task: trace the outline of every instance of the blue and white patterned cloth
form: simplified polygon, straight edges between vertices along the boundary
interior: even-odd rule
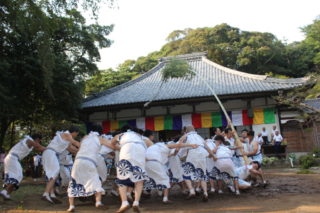
[[[148,175],[148,180],[145,181],[144,186],[144,187],[146,190],[151,189],[156,189],[160,190],[168,188],[170,188],[170,178],[167,172],[167,167],[159,162],[160,161],[152,160],[147,160],[146,165],[146,171]]]
[[[121,147],[119,155],[119,161],[117,164],[117,179],[116,183],[120,185],[126,185],[141,181],[147,180],[147,175],[145,170],[146,148],[144,141],[142,140],[142,136],[134,132],[127,132],[122,135],[119,143]]]

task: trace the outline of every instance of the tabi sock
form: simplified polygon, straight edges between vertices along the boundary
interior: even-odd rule
[[[139,206],[139,201],[134,201],[133,204],[133,206]]]
[[[124,207],[129,205],[129,202],[127,201],[123,201],[121,207],[120,208]]]
[[[164,202],[168,201],[168,197],[166,196],[163,197],[163,202]]]
[[[102,205],[102,202],[100,201],[96,201],[95,205],[96,207]]]

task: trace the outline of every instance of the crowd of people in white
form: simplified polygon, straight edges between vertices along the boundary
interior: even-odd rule
[[[10,199],[11,192],[17,189],[23,177],[22,167],[19,161],[26,157],[33,149],[43,153],[41,159],[47,182],[45,190],[42,196],[43,200],[55,204],[62,202],[56,197],[57,186],[66,188],[69,199],[69,212],[75,211],[75,198],[95,196],[95,207],[102,207],[102,195],[106,194],[102,184],[107,181],[108,171],[106,164],[107,159],[114,158],[117,171],[117,178],[115,182],[119,191],[112,190],[115,195],[119,193],[122,203],[117,213],[125,212],[132,207],[135,212],[140,212],[139,203],[141,195],[150,196],[152,190],[158,190],[163,195],[163,204],[169,204],[169,190],[175,183],[181,187],[181,192],[186,194],[186,199],[194,199],[198,193],[203,201],[208,202],[208,194],[218,193],[222,194],[225,187],[237,195],[243,190],[252,187],[259,180],[265,184],[261,168],[262,158],[261,145],[269,143],[268,134],[265,128],[255,137],[254,131],[242,130],[240,139],[241,143],[236,143],[233,131],[227,127],[222,131],[218,128],[213,128],[213,138],[203,139],[195,130],[193,126],[184,127],[182,135],[168,142],[154,142],[154,137],[152,131],[143,131],[126,125],[120,130],[111,134],[102,134],[102,127],[94,124],[90,133],[82,138],[81,142],[76,140],[80,128],[72,127],[67,131],[58,131],[46,148],[41,145],[41,134],[26,136],[12,148],[4,159],[4,179],[5,187],[0,193],[5,199]],[[274,126],[271,135],[272,142],[277,146],[284,140]]]

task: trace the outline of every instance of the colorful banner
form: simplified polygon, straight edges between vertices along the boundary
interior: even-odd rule
[[[185,126],[193,125],[196,128],[201,128],[222,127],[227,126],[227,120],[222,112],[210,112],[208,113],[199,113],[179,115],[171,115],[151,117],[139,118],[130,120],[110,121],[103,121],[102,124],[104,133],[117,130],[125,125],[133,126],[143,130],[147,129],[155,131],[170,130],[181,130]],[[232,121],[235,126],[266,124],[270,124],[275,123],[275,108],[257,108],[253,110],[253,118],[248,118],[248,110],[243,110],[229,111],[228,113]]]

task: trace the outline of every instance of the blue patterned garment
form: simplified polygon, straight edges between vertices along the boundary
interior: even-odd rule
[[[199,168],[195,168],[195,166],[190,162],[186,162],[182,164],[182,165],[184,172],[183,178],[184,180],[201,181],[207,181],[207,176],[203,169]]]
[[[207,171],[207,175],[209,179],[216,180],[218,178],[219,174],[219,172],[217,168],[215,167],[213,167],[211,171]]]
[[[144,189],[147,190],[155,189],[162,190],[167,188],[167,186],[165,185],[160,184],[156,184],[155,180],[149,177],[148,180],[147,179],[144,183]]]
[[[96,191],[90,192],[86,192],[84,186],[81,184],[77,184],[76,182],[72,177],[72,179],[69,184],[68,189],[68,193],[69,197],[88,197],[96,193]]]
[[[217,168],[215,166],[215,168],[218,173],[218,179],[225,181],[223,182],[228,182],[234,180],[238,180],[238,177],[237,176],[233,177],[228,173],[226,172],[222,172]]]
[[[8,173],[5,173],[4,178],[4,182],[3,186],[4,188],[9,184],[15,185],[14,186],[14,190],[17,190],[19,187],[19,181],[17,179],[13,178],[10,177]]]
[[[136,181],[136,182],[140,180],[146,180],[147,178],[146,172],[143,170],[138,166],[132,166],[132,164],[127,160],[120,160],[117,165],[117,172],[118,172],[120,176],[125,176],[129,175],[133,177]],[[126,182],[130,183],[128,181],[124,182],[124,181],[118,179],[116,182],[119,185],[127,185]],[[128,179],[132,182],[132,180]],[[130,185],[132,185],[131,182]]]
[[[168,175],[170,179],[170,182],[173,183],[179,183],[179,179],[173,177],[173,173],[172,173],[171,169],[168,169]]]

